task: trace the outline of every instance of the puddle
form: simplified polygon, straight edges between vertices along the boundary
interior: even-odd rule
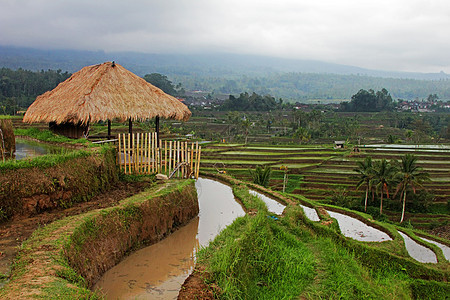
[[[244,209],[235,201],[231,188],[226,185],[213,180],[199,178],[196,183],[200,211],[198,217],[160,242],[135,252],[126,258],[120,263],[106,272],[93,289],[102,289],[107,299],[176,299],[182,284],[194,268],[195,262],[195,256],[200,246],[206,246],[220,231],[233,222],[235,218],[245,215]]]
[[[249,193],[258,197],[265,202],[269,212],[279,215],[281,215],[283,212],[286,206],[271,198],[263,194],[253,190],[249,190]]]
[[[437,242],[433,240],[428,239],[421,237],[420,238],[425,241],[436,245],[440,248],[441,248],[445,258],[449,261],[450,261],[450,247],[447,246],[441,243]]]
[[[412,239],[404,233],[400,231],[398,231],[399,233],[403,238],[405,242],[405,246],[410,256],[416,260],[423,263],[437,263],[437,259],[435,253],[430,249],[424,246],[419,244]]]
[[[330,216],[334,218],[338,221],[339,227],[343,235],[350,238],[360,241],[367,242],[381,242],[385,241],[392,240],[389,235],[354,218],[343,214],[327,210]]]
[[[307,218],[311,220],[312,221],[320,221],[320,219],[315,209],[299,204],[302,208]]]
[[[27,158],[31,158],[47,154],[52,154],[64,152],[69,151],[66,149],[61,147],[57,147],[49,145],[28,140],[24,139],[17,138],[15,142],[16,143],[15,160],[22,160]]]

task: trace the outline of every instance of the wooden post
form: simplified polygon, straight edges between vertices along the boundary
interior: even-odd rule
[[[198,180],[199,174],[200,165],[201,153],[201,146],[199,146],[198,159],[197,169],[196,176],[195,176]]]
[[[132,121],[130,117],[129,120],[129,125],[128,123],[129,131],[128,131],[131,135],[132,133]]]
[[[138,175],[140,172],[140,153],[140,133],[136,133],[137,137],[136,138],[136,166],[135,171]]]
[[[131,163],[132,159],[131,154],[131,149],[130,145],[131,141],[131,134],[128,134],[128,153],[126,154],[130,155],[128,157],[128,165],[129,163],[128,170],[130,172],[126,174],[129,174],[131,173]]]
[[[156,139],[159,140],[159,136],[160,124],[160,118],[161,117],[157,116],[155,118],[155,125]]]
[[[166,175],[167,173],[167,140],[165,140],[164,143],[164,171]]]
[[[176,153],[177,160],[176,158],[176,163],[177,165],[180,161],[180,141],[177,141],[177,153],[176,151],[177,155]],[[177,176],[179,177],[180,175],[180,171],[178,167]]]
[[[108,133],[107,136],[108,134],[108,139],[110,139],[111,135],[111,120],[108,119],[107,124],[108,122]]]
[[[120,171],[122,168],[121,152],[121,143],[120,134],[118,134],[118,160],[117,160],[119,167]]]

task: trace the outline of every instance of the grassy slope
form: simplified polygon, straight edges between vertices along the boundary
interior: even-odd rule
[[[276,220],[270,217],[260,200],[248,194],[241,185],[232,189],[247,209],[260,212],[255,216],[248,215],[237,220],[220,234],[208,247],[199,253],[199,264],[205,266],[209,276],[207,282],[219,286],[214,289],[218,298],[229,299],[289,299],[297,297],[304,299],[403,299],[419,298],[444,299],[450,290],[449,284],[412,278],[406,269],[414,268],[415,263],[409,264],[405,261],[404,268],[395,263],[381,263],[382,259],[376,258],[370,263],[361,258],[357,248],[348,247],[325,232],[333,231],[333,227],[316,231],[315,226],[320,229],[322,225],[312,225],[301,216],[302,212],[296,207],[288,209],[286,216]],[[366,255],[372,255],[370,248],[363,248],[369,251]],[[385,252],[386,256],[385,260],[389,261],[389,255]]]

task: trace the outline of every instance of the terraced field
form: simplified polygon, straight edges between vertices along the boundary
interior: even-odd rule
[[[438,211],[442,214],[414,214],[408,213],[406,217],[414,226],[431,227],[439,223],[449,223],[450,219],[448,212],[450,193],[450,146],[425,146],[391,145],[363,146],[359,148],[360,152],[354,153],[346,149],[334,149],[330,146],[294,147],[247,146],[236,144],[231,145],[223,144],[208,145],[202,156],[202,169],[224,171],[242,180],[251,180],[249,169],[253,169],[257,165],[270,166],[273,171],[269,186],[275,190],[282,190],[284,171],[280,170],[281,166],[288,166],[288,184],[285,192],[304,196],[312,200],[329,203],[333,194],[343,193],[349,198],[359,202],[362,198],[364,191],[356,189],[357,175],[354,171],[357,161],[369,156],[376,160],[384,158],[391,160],[399,160],[407,153],[412,153],[418,157],[418,165],[430,174],[432,181],[425,184],[425,188],[435,195],[430,211]],[[393,221],[398,221],[398,213],[385,210],[385,214]]]

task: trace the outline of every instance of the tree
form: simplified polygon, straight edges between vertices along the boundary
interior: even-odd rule
[[[351,97],[351,102],[342,102],[341,109],[344,111],[367,112],[384,111],[389,111],[394,108],[394,104],[391,96],[387,90],[384,88],[376,92],[371,89],[367,90],[361,89],[356,94]]]
[[[389,186],[391,183],[396,172],[395,166],[387,161],[386,159],[382,159],[382,160],[375,163],[373,168],[374,176],[374,183],[376,188],[380,190],[380,216],[382,213],[383,203],[384,191],[389,199]]]
[[[372,158],[369,156],[367,156],[364,161],[358,161],[357,164],[358,167],[353,170],[358,173],[359,173],[359,177],[360,179],[356,186],[358,190],[362,185],[366,185],[365,201],[364,208],[365,206],[365,211],[367,211],[367,203],[369,191],[373,188],[372,187],[374,179],[374,171],[373,167]]]
[[[423,182],[430,180],[430,175],[425,172],[421,172],[421,168],[416,165],[417,159],[414,155],[410,154],[406,154],[402,159],[399,172],[398,172],[396,177],[398,178],[399,182],[397,186],[396,193],[401,192],[402,204],[402,213],[400,223],[402,223],[404,219],[407,191],[411,190],[416,194],[416,188],[422,185]]]
[[[179,94],[172,83],[167,77],[167,76],[157,73],[152,73],[150,74],[146,74],[143,78],[148,82],[164,91],[164,92],[173,96],[177,96]],[[177,86],[180,90],[182,89],[180,84]]]
[[[244,131],[245,139],[245,145],[247,145],[249,130],[250,127],[252,123],[251,122],[245,115],[241,122],[241,125]]]
[[[264,169],[260,166],[256,166],[255,171],[252,171],[250,168],[249,171],[253,179],[253,182],[262,186],[266,187],[268,186],[271,174],[271,170],[270,166],[265,166]]]

